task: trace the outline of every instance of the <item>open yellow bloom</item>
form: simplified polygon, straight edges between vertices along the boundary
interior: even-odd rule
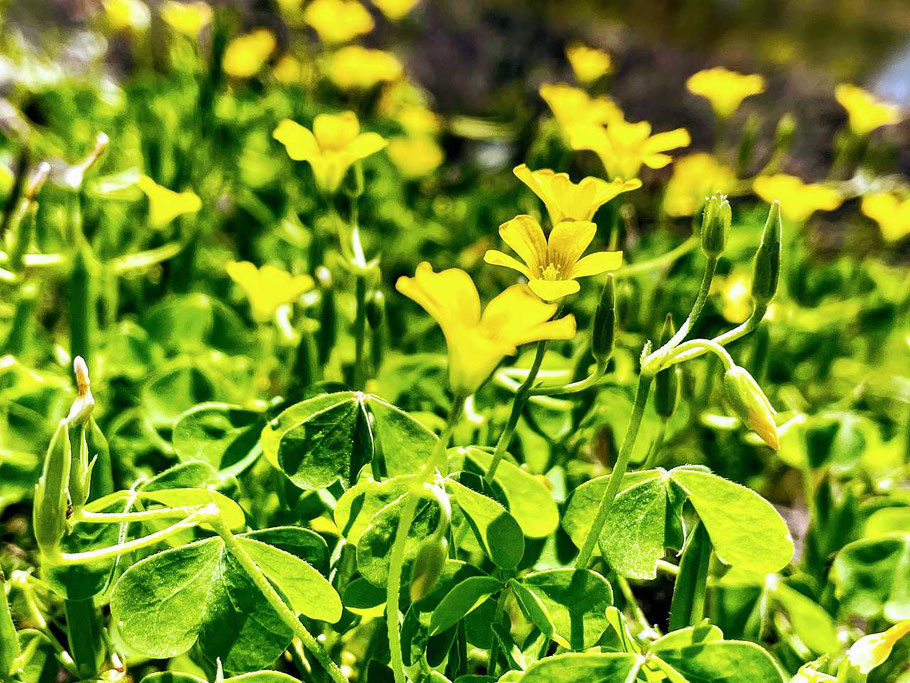
[[[339,114],[320,114],[315,117],[312,131],[289,119],[282,120],[273,132],[273,137],[284,145],[291,160],[310,162],[318,186],[324,191],[333,192],[337,190],[345,174],[352,164],[381,150],[387,145],[387,141],[375,132],[361,133],[359,122],[354,112],[349,111]]]
[[[253,318],[258,322],[267,322],[273,317],[280,306],[293,301],[303,293],[313,288],[315,281],[308,275],[293,275],[279,268],[268,264],[258,268],[250,262],[228,262],[225,269],[230,278],[241,287],[249,301]]]
[[[566,49],[566,55],[577,80],[582,83],[590,83],[611,72],[612,62],[610,55],[604,51],[579,44],[573,44]]]
[[[899,240],[910,233],[910,196],[902,200],[892,192],[870,194],[862,198],[861,206],[862,212],[877,223],[885,240],[891,242]]]
[[[386,51],[365,48],[358,45],[351,45],[338,50],[328,57],[326,67],[327,76],[336,86],[344,90],[357,89],[367,90],[383,82],[391,82],[400,78],[403,72],[403,66],[396,56]]]
[[[736,187],[736,175],[732,169],[716,160],[712,154],[701,152],[678,158],[674,163],[673,174],[667,184],[663,201],[664,212],[670,217],[694,216],[704,204],[707,197],[713,194],[728,194]]]
[[[422,105],[405,105],[396,112],[391,115],[401,126],[405,132],[411,135],[425,135],[438,133],[441,127],[440,117],[426,106]]]
[[[162,20],[177,32],[190,38],[196,38],[201,31],[211,22],[213,15],[212,9],[207,3],[200,1],[180,2],[176,0],[166,0],[161,6],[160,13]]]
[[[488,250],[483,258],[487,263],[511,268],[528,278],[530,289],[544,301],[554,301],[579,291],[580,286],[576,278],[591,276],[618,269],[622,263],[622,252],[597,252],[581,257],[596,235],[596,225],[589,221],[563,221],[554,225],[547,240],[537,220],[528,215],[520,215],[500,226],[499,233],[504,242],[519,255],[523,263],[498,250]]]
[[[471,277],[462,269],[452,268],[436,273],[428,262],[418,264],[414,277],[399,277],[396,289],[422,306],[440,326],[447,343],[450,387],[457,397],[465,397],[475,392],[487,379],[505,357],[515,354],[519,345],[547,339],[571,339],[577,330],[574,316],[568,315],[557,320],[549,320],[557,310],[557,305],[544,303],[524,285],[513,285],[491,300],[482,314],[479,295]]]
[[[410,179],[422,178],[431,175],[444,161],[444,152],[432,137],[422,135],[414,137],[396,137],[391,139],[388,146],[387,153],[390,159],[404,177]]]
[[[151,13],[147,5],[140,0],[104,0],[103,5],[105,13],[105,18],[109,26],[116,31],[133,31],[140,32],[148,29],[151,19]]]
[[[556,173],[550,169],[530,170],[525,163],[514,168],[513,173],[544,202],[553,226],[565,220],[590,221],[598,209],[618,195],[641,187],[641,181],[637,179],[623,180],[618,178],[610,182],[595,177],[587,177],[574,184],[566,173]]]
[[[910,633],[910,619],[905,619],[897,623],[884,632],[871,634],[863,637],[856,641],[847,652],[847,658],[851,665],[859,670],[861,674],[867,674],[888,660],[896,643]]]
[[[397,21],[401,19],[405,16],[417,5],[420,0],[372,0],[373,4],[391,21]]]
[[[374,21],[368,10],[358,0],[313,0],[304,11],[303,18],[306,24],[313,28],[324,43],[331,44],[338,44],[345,43],[360,35],[370,32],[374,26]]]
[[[223,59],[223,68],[228,75],[238,78],[247,78],[256,74],[275,49],[276,45],[275,39],[271,32],[266,29],[258,29],[252,32],[233,39],[226,48]]]
[[[629,123],[622,119],[611,121],[607,126],[576,125],[569,129],[570,143],[573,149],[594,151],[601,160],[610,178],[638,178],[642,164],[655,169],[664,167],[672,161],[671,157],[664,152],[688,146],[690,142],[690,136],[687,130],[683,128],[652,135],[650,122]]]
[[[305,64],[291,55],[287,54],[280,58],[273,68],[272,73],[275,79],[279,82],[286,85],[292,85],[296,84],[305,85],[311,85],[314,81],[315,75],[315,71],[313,67],[309,62]]]
[[[706,98],[710,103],[715,113],[719,118],[724,119],[732,115],[746,97],[762,93],[765,89],[765,80],[762,76],[755,74],[744,75],[721,67],[716,67],[711,69],[700,71],[690,76],[686,83],[687,88],[691,93]]]
[[[559,125],[565,129],[582,124],[596,125],[605,124],[615,120],[623,118],[622,111],[610,98],[604,96],[593,98],[582,89],[564,84],[545,84],[540,86],[539,93],[551,110]]]
[[[199,212],[202,205],[200,198],[193,191],[176,192],[158,184],[150,177],[142,174],[138,182],[139,187],[147,195],[149,202],[149,216],[151,226],[156,229],[162,228],[181,215]]]
[[[879,100],[870,93],[859,87],[848,84],[840,84],[835,89],[835,98],[847,112],[848,116],[849,126],[854,133],[861,136],[867,135],[879,127],[898,123],[901,119],[899,106]]]
[[[806,184],[800,178],[785,174],[778,174],[770,176],[758,176],[753,182],[753,190],[760,198],[769,203],[779,199],[782,215],[789,221],[801,223],[807,220],[817,210],[830,211],[837,209],[844,200],[837,191],[820,184]]]

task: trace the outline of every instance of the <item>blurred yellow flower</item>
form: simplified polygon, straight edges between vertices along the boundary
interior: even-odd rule
[[[844,200],[837,191],[820,184],[806,184],[800,178],[785,174],[778,174],[770,176],[758,176],[753,182],[753,190],[760,198],[769,203],[779,199],[782,214],[787,220],[799,223],[806,221],[817,210],[830,211],[837,209]]]
[[[762,93],[765,89],[765,79],[760,75],[754,74],[746,75],[735,72],[722,67],[716,67],[694,73],[686,82],[687,88],[691,93],[706,98],[710,103],[716,115],[721,119],[725,119],[732,115],[746,97]]]
[[[859,87],[848,84],[840,84],[835,89],[835,98],[847,112],[848,116],[849,126],[854,133],[861,136],[867,135],[879,127],[898,123],[901,119],[899,106],[879,100],[870,93]]]
[[[858,669],[861,674],[868,674],[874,669],[888,660],[896,643],[910,633],[910,619],[904,619],[882,633],[876,633],[865,636],[856,641],[849,649],[847,653],[847,658],[850,664]]]
[[[663,207],[666,214],[673,217],[694,216],[704,204],[707,196],[717,193],[728,194],[736,187],[736,176],[732,169],[716,160],[712,154],[700,152],[675,159],[673,174],[666,186],[663,202]]]
[[[393,116],[402,127],[404,131],[410,135],[424,135],[437,133],[441,128],[439,116],[428,108],[422,105],[407,105],[400,108]]]
[[[176,0],[167,0],[161,5],[160,12],[162,20],[177,32],[190,38],[196,38],[200,32],[204,28],[211,22],[213,15],[212,9],[207,3],[200,1],[180,2]]]
[[[612,58],[607,52],[579,44],[567,46],[566,55],[575,76],[578,81],[585,84],[590,83],[607,74],[612,70]]]
[[[403,70],[401,62],[392,54],[385,51],[365,48],[358,45],[351,45],[338,50],[328,57],[326,69],[328,77],[340,89],[369,89],[380,83],[394,81],[401,77]]]
[[[519,345],[546,339],[571,339],[577,330],[574,316],[568,315],[557,320],[549,320],[557,310],[557,305],[544,303],[525,285],[513,285],[491,300],[482,314],[479,295],[471,277],[462,269],[452,268],[436,273],[428,262],[418,264],[414,277],[399,277],[396,289],[422,306],[441,328],[445,337],[448,350],[449,380],[452,391],[459,397],[465,397],[475,392],[487,379],[506,356],[515,354]]]
[[[200,198],[193,191],[176,192],[160,185],[147,175],[141,175],[137,184],[147,197],[149,202],[149,217],[151,226],[156,229],[163,228],[180,215],[195,213],[201,209],[202,205]]]
[[[304,9],[303,18],[305,23],[314,29],[319,37],[324,43],[331,44],[345,43],[360,35],[370,32],[374,26],[374,22],[368,10],[358,0],[314,0]]]
[[[418,4],[420,0],[372,0],[372,2],[390,21],[397,21],[401,19],[405,16]]]
[[[587,124],[594,125],[605,124],[623,117],[622,111],[611,99],[605,96],[593,98],[582,89],[564,84],[545,84],[540,86],[539,93],[551,110],[558,123],[565,129],[576,125]]]
[[[618,179],[608,182],[598,178],[587,177],[574,184],[566,173],[556,173],[550,169],[530,170],[526,164],[521,164],[513,169],[514,174],[544,202],[550,218],[551,224],[555,225],[565,220],[590,221],[600,207],[622,193],[638,189],[641,185],[641,181],[637,179],[624,180]]]
[[[151,13],[148,6],[140,0],[104,0],[103,5],[105,13],[105,18],[109,26],[116,31],[123,31],[130,30],[140,32],[148,29],[151,19]]]
[[[312,67],[308,64],[304,64],[300,61],[291,55],[286,54],[280,58],[273,68],[273,75],[277,81],[285,85],[302,84],[308,84],[312,82],[314,75]]]
[[[483,258],[487,263],[514,269],[529,279],[529,288],[544,301],[554,301],[579,291],[580,286],[576,278],[591,276],[618,269],[622,263],[622,252],[597,252],[581,257],[597,233],[595,223],[588,221],[563,221],[554,225],[548,240],[536,219],[528,215],[520,215],[500,226],[499,233],[504,242],[519,255],[523,263],[498,250],[488,250]]]
[[[736,270],[725,278],[716,278],[712,286],[712,290],[719,291],[721,298],[721,311],[725,319],[732,323],[739,323],[745,320],[752,313],[751,276],[749,270]]]
[[[877,223],[885,240],[891,242],[899,240],[910,233],[910,196],[902,200],[897,196],[889,192],[866,195],[862,200],[861,205],[862,212]]]
[[[665,152],[690,145],[690,136],[687,130],[683,128],[651,135],[651,125],[647,122],[630,123],[618,118],[605,126],[577,125],[569,129],[569,140],[573,149],[594,151],[604,164],[608,175],[611,179],[620,178],[626,179],[638,177],[642,164],[655,169],[664,167],[673,160]]]
[[[276,41],[271,32],[265,29],[258,29],[252,32],[233,39],[227,46],[223,59],[223,68],[228,75],[239,78],[247,78],[257,74],[276,47]]]
[[[420,135],[413,137],[397,137],[390,139],[387,152],[390,159],[404,177],[410,179],[416,179],[425,177],[433,173],[444,161],[444,152],[431,136]]]
[[[388,142],[374,132],[361,133],[359,122],[354,112],[348,111],[340,114],[320,114],[315,117],[312,131],[289,119],[282,120],[273,132],[273,138],[285,145],[289,158],[299,161],[307,161],[312,166],[317,185],[324,191],[333,192],[337,190],[346,172],[352,164],[385,148]]]
[[[284,270],[268,264],[258,268],[250,262],[229,262],[224,268],[231,279],[239,285],[246,295],[251,307],[252,317],[258,322],[267,322],[273,317],[280,306],[291,302],[303,293],[313,288],[314,284],[313,278],[306,274],[293,276]]]

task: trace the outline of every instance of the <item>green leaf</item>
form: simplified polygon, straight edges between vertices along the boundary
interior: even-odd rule
[[[453,626],[472,611],[478,607],[489,597],[501,589],[503,584],[497,579],[484,576],[477,576],[468,578],[454,586],[445,596],[433,611],[430,620],[430,635],[446,630]]]
[[[618,494],[612,505],[598,542],[600,550],[615,571],[627,577],[639,579],[655,579],[657,572],[657,561],[665,555],[665,532],[668,504],[666,483],[661,477],[644,480],[625,489]]]
[[[712,474],[687,468],[676,468],[670,472],[670,477],[687,495],[707,530],[716,555],[721,561],[730,566],[765,573],[777,572],[788,564],[793,556],[794,546],[786,524],[774,507],[752,490]]]
[[[183,412],[200,403],[214,400],[217,393],[213,379],[202,369],[189,364],[176,364],[162,368],[143,385],[141,392],[142,406],[149,422],[155,427],[171,429]]]
[[[591,570],[566,568],[547,570],[529,574],[520,579],[521,584],[537,596],[549,615],[559,639],[572,649],[580,650],[592,647],[599,639],[609,624],[606,617],[606,609],[613,604],[613,593],[610,584],[599,574]]]
[[[245,525],[245,516],[243,511],[237,503],[224,495],[212,490],[196,488],[186,488],[148,491],[146,490],[138,492],[137,496],[143,501],[153,501],[165,507],[199,507],[214,505],[218,508],[220,515],[220,521],[230,529],[239,529]]]
[[[252,460],[258,451],[259,435],[265,423],[263,416],[259,412],[223,403],[205,403],[194,407],[182,414],[178,419],[173,432],[173,445],[178,457],[183,461],[201,460],[209,463],[218,470],[224,470]]]
[[[891,624],[910,617],[910,534],[898,533],[890,535],[855,541],[846,545],[836,556],[832,569],[832,579],[836,588],[836,593],[848,611],[868,619],[884,616]]]
[[[559,523],[558,509],[549,489],[541,479],[504,458],[498,466],[492,482],[501,490],[510,514],[514,517],[521,527],[523,534],[529,538],[545,538],[555,531]],[[450,457],[453,463],[461,459],[466,467],[470,462],[475,465],[474,469],[479,474],[486,472],[492,461],[492,454],[487,451],[474,447],[450,449]]]
[[[509,585],[513,592],[523,613],[547,638],[554,639],[561,647],[570,648],[569,644],[560,634],[556,633],[556,628],[544,602],[538,595],[515,579],[510,579]]]
[[[784,583],[779,579],[769,593],[773,600],[786,611],[791,628],[803,643],[817,654],[835,653],[840,647],[834,622],[832,618],[825,609],[807,596]]]
[[[783,674],[771,656],[762,648],[754,643],[735,641],[711,641],[679,648],[661,648],[657,653],[660,659],[678,672],[688,680],[693,682],[755,683],[781,683],[785,680]]]
[[[349,543],[356,545],[362,533],[372,522],[378,512],[405,493],[408,489],[407,479],[399,477],[379,482],[367,479],[361,480],[343,494],[338,500],[333,514],[335,524]]]
[[[524,552],[524,538],[520,526],[513,516],[499,503],[451,479],[447,479],[446,487],[467,519],[487,555],[500,567],[507,569],[515,568],[520,562]]]
[[[619,683],[629,680],[631,674],[639,665],[639,659],[636,655],[627,653],[565,653],[539,660],[529,668],[521,679],[521,683],[579,683],[585,681],[598,681],[606,683]]]
[[[712,545],[703,523],[699,521],[695,526],[683,551],[674,587],[670,610],[669,629],[675,630],[698,624],[703,619]]]
[[[372,456],[382,462],[384,476],[392,477],[415,473],[425,466],[435,447],[438,439],[434,433],[407,413],[375,396],[368,396],[364,402],[365,406],[373,418],[371,424],[376,452]],[[439,468],[443,469],[444,463],[439,463]]]

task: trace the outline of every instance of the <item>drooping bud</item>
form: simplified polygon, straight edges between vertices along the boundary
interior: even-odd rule
[[[431,592],[435,586],[444,567],[448,548],[447,541],[444,536],[434,533],[421,543],[411,569],[411,576],[409,592],[411,603],[417,602]]]
[[[729,403],[741,420],[765,442],[771,449],[778,450],[779,442],[776,424],[774,419],[775,411],[767,397],[751,374],[744,368],[734,365],[725,372],[724,379],[724,386]]]
[[[723,253],[732,220],[732,212],[726,196],[717,194],[708,198],[704,209],[701,233],[701,242],[702,250],[708,258],[717,258]]]
[[[591,353],[598,365],[605,365],[613,354],[615,341],[616,323],[616,302],[614,280],[613,274],[608,274],[600,299],[595,312],[592,328],[592,342]]]
[[[782,226],[780,215],[780,203],[776,199],[771,205],[769,213],[762,235],[761,242],[756,253],[754,264],[752,284],[752,297],[756,303],[765,306],[771,302],[777,290],[780,272],[781,258]]]
[[[76,356],[73,362],[74,374],[77,392],[77,396],[72,405],[66,420],[71,425],[84,424],[91,416],[95,404],[90,387],[91,383],[86,362],[81,356]]]
[[[678,403],[679,397],[679,375],[680,369],[679,365],[673,365],[662,370],[656,374],[654,387],[655,395],[655,408],[658,415],[665,419],[669,418],[673,413]],[[660,335],[658,348],[663,347],[672,337],[677,332],[672,318],[672,314],[668,313]]]
[[[59,551],[59,545],[66,531],[67,508],[68,504],[67,490],[70,474],[72,456],[67,420],[61,420],[48,448],[41,476],[37,484],[33,509],[33,525],[35,537],[39,548],[44,555],[55,556]]]

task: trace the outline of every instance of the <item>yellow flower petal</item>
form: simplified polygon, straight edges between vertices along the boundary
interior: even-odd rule
[[[176,192],[157,184],[153,179],[143,174],[139,179],[138,184],[140,188],[146,195],[149,201],[149,217],[151,226],[156,229],[163,228],[179,216],[198,212],[202,206],[201,200],[193,191]]]
[[[580,286],[578,282],[572,279],[562,280],[554,280],[532,279],[528,283],[532,292],[544,301],[551,302],[580,291]]]
[[[622,266],[623,256],[623,251],[615,251],[611,252],[596,252],[588,255],[580,259],[574,266],[569,273],[569,277],[573,278],[592,276],[607,272],[618,270]]]
[[[855,134],[863,136],[867,135],[879,127],[898,123],[902,117],[898,106],[879,100],[871,94],[859,87],[848,84],[840,84],[835,89],[835,98],[847,111],[850,128]]]
[[[349,145],[348,150],[354,160],[359,160],[367,157],[383,149],[387,146],[388,142],[377,133],[371,132],[358,135]]]
[[[708,99],[712,107],[719,118],[727,118],[735,111],[746,97],[762,93],[765,89],[765,81],[762,76],[754,74],[747,75],[738,73],[722,67],[718,67],[701,71],[691,76],[686,83],[688,90],[693,93]]]
[[[548,321],[556,311],[556,305],[542,302],[530,289],[529,285],[512,285],[490,301],[483,313],[482,322],[484,328],[490,336],[504,341],[514,348],[523,344],[544,339],[571,338],[575,332],[574,318],[570,315],[557,321]],[[551,327],[546,326],[553,323],[559,323]],[[571,318],[571,323],[565,322]]]
[[[290,158],[297,161],[307,161],[319,155],[319,146],[315,136],[310,130],[290,119],[283,119],[273,131],[273,138],[284,145]]]
[[[405,16],[417,5],[420,0],[372,0],[373,4],[380,9],[387,18],[392,21],[397,21],[401,19]]]
[[[227,274],[239,285],[246,295],[251,307],[252,317],[259,322],[267,322],[273,317],[280,306],[290,302],[315,285],[310,275],[293,275],[272,265],[264,265],[261,269],[249,262],[230,262],[225,267]]]
[[[181,2],[174,0],[167,0],[161,5],[160,12],[162,20],[177,32],[190,38],[196,38],[202,29],[211,22],[213,14],[212,8],[204,2],[199,1]]]
[[[490,265],[503,266],[517,271],[526,277],[530,279],[532,276],[528,268],[522,263],[510,256],[498,250],[488,250],[484,256],[484,261]]]
[[[403,75],[403,66],[396,56],[386,51],[365,48],[358,45],[351,45],[342,48],[331,54],[326,61],[326,72],[330,80],[338,87],[344,90],[358,89],[363,90],[369,89],[379,84],[398,80]]]
[[[569,46],[566,50],[566,54],[576,78],[582,83],[590,83],[610,72],[612,65],[611,57],[607,52],[578,44]]]
[[[313,0],[304,11],[303,18],[306,23],[313,28],[324,43],[333,44],[345,43],[360,35],[370,32],[374,28],[374,23],[369,11],[359,2],[355,0]]]
[[[223,69],[228,75],[238,78],[247,78],[256,74],[275,49],[276,45],[275,39],[271,32],[265,29],[258,29],[252,32],[233,39],[226,48],[223,59]]]
[[[565,221],[556,225],[551,232],[548,241],[548,263],[555,267],[559,279],[568,279],[573,268],[592,241],[596,233],[596,225],[589,221]]]
[[[360,133],[360,125],[355,113],[351,111],[345,111],[338,114],[320,114],[315,117],[313,123],[313,133],[319,145],[322,150],[339,150],[351,143]]]
[[[536,219],[528,215],[520,215],[500,226],[499,233],[504,242],[515,251],[526,264],[532,273],[539,273],[541,268],[547,261],[547,242],[542,229]]]
[[[476,287],[468,274],[461,269],[451,268],[436,273],[428,262],[423,262],[418,265],[414,278],[403,276],[397,280],[396,289],[422,306],[440,326],[446,336],[457,335],[459,328],[475,326],[480,322],[480,300]]]
[[[910,233],[910,197],[902,201],[891,192],[866,195],[862,200],[861,205],[862,212],[877,223],[884,239],[890,242],[897,241]]]
[[[768,203],[779,199],[782,215],[788,220],[800,223],[806,221],[815,211],[822,210],[829,211],[837,209],[843,201],[842,195],[834,189],[818,184],[806,184],[800,178],[784,174],[768,176],[758,176],[753,182],[753,189],[758,196]]]
[[[650,137],[644,144],[644,150],[648,154],[663,152],[689,146],[691,142],[691,137],[688,131],[684,127],[666,132],[656,134]]]

